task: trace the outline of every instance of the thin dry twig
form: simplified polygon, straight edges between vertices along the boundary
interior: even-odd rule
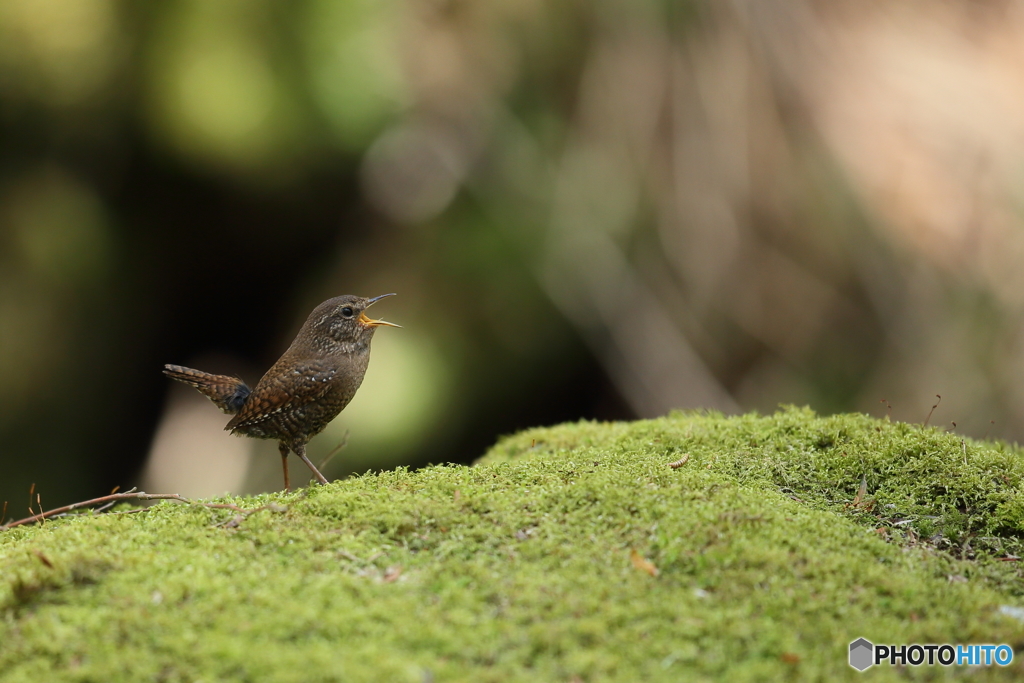
[[[50,559],[40,550],[35,549],[31,551],[39,560],[43,564],[49,568],[53,570],[54,566]]]
[[[111,501],[93,510],[94,513],[101,513],[110,508],[116,505],[118,501]]]
[[[77,502],[66,506],[43,512],[0,526],[0,532],[19,526],[41,522],[46,519],[63,516],[76,510],[89,508],[100,505],[91,512],[100,512],[119,502],[134,500],[142,501],[153,500],[175,500],[186,504],[200,506],[213,509],[225,509],[234,511],[244,516],[268,509],[279,511],[286,509],[282,506],[273,503],[253,509],[245,509],[231,503],[206,503],[192,500],[175,493],[166,494],[141,492],[133,489],[123,493],[114,493],[104,496],[84,501]],[[127,514],[145,511],[146,507],[107,514]]]
[[[53,517],[63,515],[76,510],[112,502],[114,503],[129,500],[156,500],[165,499],[178,500],[182,502],[190,503],[192,502],[178,494],[151,494],[144,492],[136,492],[134,489],[128,492],[112,494],[84,501],[77,502],[69,505],[32,515],[28,517],[10,522],[0,527],[0,531],[28,524],[32,524]]]
[[[320,464],[318,468],[321,472],[329,462],[346,447],[349,436],[349,431],[346,429],[345,433],[341,442],[333,449],[328,454]]]
[[[113,512],[105,513],[105,516],[128,515],[142,512],[146,512],[149,508],[145,507],[139,507],[126,510],[122,510]]]

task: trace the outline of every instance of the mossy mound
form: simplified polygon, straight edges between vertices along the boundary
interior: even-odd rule
[[[767,417],[685,413],[637,423],[583,423],[529,431],[503,440],[474,467],[444,466],[367,475],[296,493],[225,499],[244,508],[279,505],[241,518],[231,511],[166,502],[136,514],[85,515],[0,532],[0,681],[579,681],[798,680],[946,678],[964,669],[883,666],[860,675],[846,664],[848,642],[862,636],[876,643],[1009,643],[1017,652],[1024,644],[1024,623],[1003,613],[1024,603],[1019,556],[1024,522],[1024,457],[1015,447],[970,441],[944,432],[853,415],[823,418],[795,408]],[[974,669],[974,680],[1021,678],[1023,654],[1009,666]]]

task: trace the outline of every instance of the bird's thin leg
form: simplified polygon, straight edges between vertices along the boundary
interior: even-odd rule
[[[283,442],[279,442],[279,449],[281,454],[284,479],[284,491],[286,492],[290,491],[289,478],[288,462],[289,446]]]
[[[328,484],[328,481],[320,472],[308,458],[305,453],[305,445],[296,445],[294,449],[297,455],[303,460],[313,473],[317,480],[322,484]]]

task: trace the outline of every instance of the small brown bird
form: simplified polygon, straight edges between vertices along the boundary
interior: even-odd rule
[[[386,294],[370,299],[349,295],[336,297],[322,303],[314,309],[285,353],[252,389],[239,378],[212,374],[176,365],[165,365],[164,374],[197,389],[215,403],[223,412],[235,415],[224,428],[234,434],[278,441],[283,464],[285,491],[289,490],[288,455],[291,450],[305,462],[321,484],[329,483],[305,454],[305,445],[345,408],[360,386],[368,365],[371,340],[377,326],[401,327],[393,323],[367,318],[364,310],[380,299],[395,294]]]

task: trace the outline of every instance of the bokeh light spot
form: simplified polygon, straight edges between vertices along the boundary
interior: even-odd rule
[[[360,150],[409,97],[396,55],[398,44],[393,25],[394,15],[389,4],[363,1],[342,3],[325,0],[311,3],[308,14],[306,50],[312,93],[338,139],[344,146]]]
[[[117,15],[112,0],[4,0],[0,5],[0,91],[58,106],[74,105],[92,98],[107,82],[112,74],[121,45]]]
[[[151,63],[150,118],[158,140],[170,144],[181,156],[204,165],[247,171],[263,170],[296,152],[296,106],[287,95],[287,85],[276,71],[258,20],[249,4],[237,2],[183,3],[174,16],[163,24],[164,33],[153,49]]]
[[[47,284],[68,287],[78,286],[103,274],[110,267],[113,245],[108,216],[99,198],[88,188],[77,182],[62,170],[51,168],[34,174],[18,183],[5,194],[0,221],[7,226],[13,236],[15,251],[26,274]]]

